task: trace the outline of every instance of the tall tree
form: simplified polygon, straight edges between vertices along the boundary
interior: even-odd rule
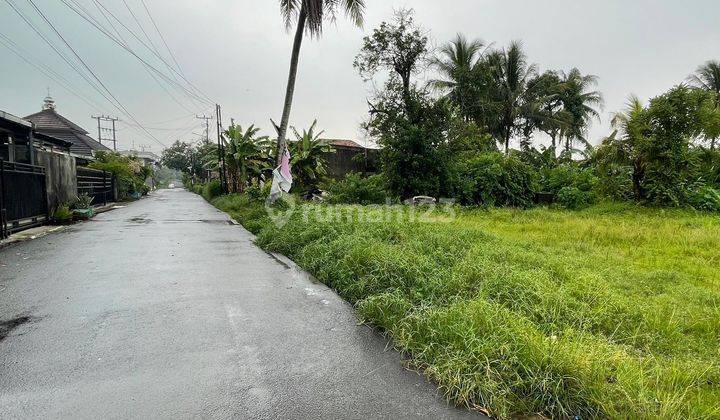
[[[696,87],[711,92],[715,95],[715,111],[720,113],[720,61],[712,60],[698,67],[695,73],[688,78],[689,82]],[[711,150],[715,149],[717,139],[717,135],[712,134],[710,138],[711,142]]]
[[[555,156],[558,144],[557,143],[562,134],[569,127],[570,116],[563,107],[562,96],[564,85],[560,76],[557,71],[547,71],[529,80],[528,85],[532,87],[529,97],[529,101],[530,105],[525,120],[525,135],[530,135],[532,130],[538,130],[548,135],[551,139],[551,144],[552,154]]]
[[[286,137],[296,82],[300,51],[305,32],[314,37],[321,37],[325,18],[336,19],[338,9],[343,9],[346,15],[356,26],[362,26],[364,17],[365,0],[280,0],[281,12],[285,20],[288,29],[292,27],[293,22],[297,22],[291,57],[289,74],[282,117],[280,125],[277,129],[278,133],[277,161],[280,162],[280,157],[285,148]]]
[[[566,140],[565,149],[566,153],[571,151],[574,142],[579,141],[585,144],[588,144],[586,137],[589,128],[593,120],[601,118],[597,108],[603,107],[603,99],[602,94],[598,91],[589,89],[597,85],[597,77],[593,75],[582,75],[578,68],[574,68],[568,73],[563,75],[563,87],[561,96],[563,104],[563,107],[569,118],[569,124],[564,134]]]
[[[355,67],[363,78],[370,80],[379,70],[386,70],[390,72],[390,83],[394,83],[399,77],[403,97],[409,105],[411,98],[412,77],[428,60],[428,39],[421,28],[415,24],[412,9],[402,9],[397,11],[393,22],[382,22],[379,28],[375,29],[371,36],[365,37],[363,46],[354,63]]]
[[[440,57],[435,59],[434,63],[442,78],[431,81],[433,86],[447,93],[448,98],[457,105],[463,118],[467,121],[473,116],[478,91],[477,80],[474,76],[479,60],[482,56],[482,50],[485,44],[480,40],[468,40],[463,34],[457,34],[456,38],[440,49]]]
[[[484,63],[493,83],[492,94],[499,115],[494,127],[489,127],[492,133],[504,146],[506,155],[508,154],[510,139],[520,130],[522,121],[532,103],[533,86],[528,83],[537,73],[537,66],[529,63],[520,43],[512,42],[508,48],[488,54]]]

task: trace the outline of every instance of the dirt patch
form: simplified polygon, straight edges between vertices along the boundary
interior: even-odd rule
[[[29,316],[22,316],[9,320],[0,322],[0,341],[4,340],[10,333],[14,329],[24,324],[34,321],[34,318]]]

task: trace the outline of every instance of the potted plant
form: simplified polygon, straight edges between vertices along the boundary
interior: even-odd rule
[[[94,214],[94,210],[92,206],[93,197],[92,197],[85,193],[78,195],[73,204],[73,208],[72,213],[76,220],[89,220]]]

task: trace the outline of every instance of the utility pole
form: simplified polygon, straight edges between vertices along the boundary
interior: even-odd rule
[[[220,105],[216,104],[217,139],[220,172],[221,184],[223,192],[226,194],[229,192],[227,180],[227,176],[225,162],[225,148],[224,143],[222,139],[222,134],[221,109]]]
[[[113,144],[113,150],[117,152],[117,145],[116,128],[115,123],[120,120],[115,117],[102,115],[96,116],[93,115],[92,118],[97,120],[98,124],[98,142],[102,143],[103,141],[112,142]],[[102,126],[102,122],[111,122],[111,128],[106,128]],[[111,137],[103,137],[103,132],[111,132]]]
[[[203,114],[202,116],[196,115],[196,119],[200,119],[205,121],[205,144],[209,144],[209,120],[211,120],[214,118],[211,116],[207,116]]]

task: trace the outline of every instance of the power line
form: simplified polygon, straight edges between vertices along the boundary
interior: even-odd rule
[[[119,24],[142,45],[152,53],[171,70],[172,73],[179,75],[181,79],[197,92],[205,98],[199,97],[197,93],[192,92],[193,96],[197,98],[202,102],[214,105],[214,103],[209,96],[187,79],[184,75],[179,73],[170,66],[165,59],[139,37],[134,33],[136,32],[131,29],[98,0],[93,0],[94,3],[103,9]],[[181,86],[182,90],[187,90]]]
[[[192,112],[193,111],[176,98],[157,78],[147,66],[143,62],[143,67],[145,70],[155,82],[159,86],[164,90],[173,101],[188,112]],[[129,48],[127,41],[123,38],[118,29],[114,26],[112,22],[102,9],[96,4],[96,6],[101,14],[106,20],[112,29],[127,48]],[[98,25],[103,27],[103,29],[107,30],[88,10],[78,2],[74,0],[70,0],[79,8],[91,19]]]
[[[24,55],[20,46],[5,35],[0,32],[0,42],[7,48],[25,62],[33,67],[40,72],[44,74],[68,92],[83,101],[91,107],[100,109],[104,109],[104,107],[89,97],[82,94],[79,89],[75,87],[72,83],[51,68],[47,66],[39,60],[26,52]]]
[[[153,66],[141,57],[133,50],[115,37],[106,29],[100,25],[96,24],[92,19],[85,16],[73,6],[68,3],[67,0],[61,0],[66,6],[79,16],[85,20],[111,40],[120,46],[149,68],[156,72],[161,77],[169,83],[171,83],[179,87],[192,97],[196,98],[202,102],[209,104],[213,103],[208,99],[203,99],[193,92],[189,90],[176,81],[169,78],[162,72]],[[132,31],[128,28],[111,13],[108,11],[125,29],[132,33]],[[140,40],[135,36],[146,48],[150,48]],[[108,10],[100,4],[103,9]]]
[[[89,79],[85,73],[78,69],[76,65],[72,63],[68,57],[58,49],[55,45],[24,13],[22,13],[12,0],[5,0],[8,5],[16,12],[45,43],[58,54],[69,67],[80,75],[80,76],[109,102],[112,102],[109,97],[102,92],[93,81]]]
[[[33,0],[27,0],[34,7],[37,12],[63,42],[66,46],[80,62],[85,68],[115,101],[121,110],[132,120],[142,128],[142,125],[137,120],[117,98],[112,93],[102,81],[80,56],[77,52],[62,35],[52,23],[42,12],[34,2]],[[167,147],[147,130],[143,129],[152,139],[164,147]]]
[[[140,0],[142,5],[144,8],[149,18],[165,47],[181,75],[185,76],[185,74],[177,59],[172,50],[167,43],[165,38],[160,30],[147,5],[145,0]]]

